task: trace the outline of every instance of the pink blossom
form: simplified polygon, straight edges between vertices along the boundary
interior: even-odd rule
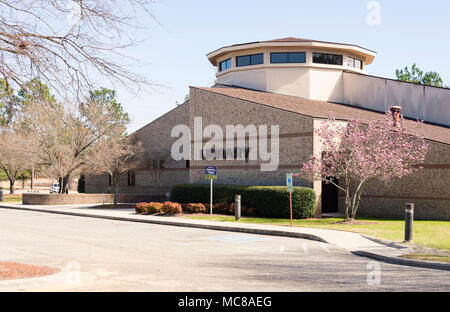
[[[384,118],[364,124],[357,120],[348,120],[346,126],[336,122],[333,117],[326,121],[315,131],[322,145],[322,153],[320,157],[313,155],[308,162],[304,164],[297,176],[301,176],[311,181],[322,180],[334,184],[330,177],[340,180],[338,187],[346,195],[346,218],[354,218],[357,210],[363,189],[367,184],[376,179],[388,183],[423,168],[416,165],[423,163],[429,147],[421,133],[422,121],[407,121],[401,118],[398,127],[393,127],[391,114],[387,112]]]

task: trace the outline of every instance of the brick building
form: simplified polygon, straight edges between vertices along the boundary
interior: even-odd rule
[[[248,185],[285,185],[285,173],[296,172],[310,156],[321,152],[314,130],[331,112],[339,123],[351,118],[358,118],[364,122],[381,118],[388,106],[401,106],[405,118],[425,120],[424,133],[430,147],[422,170],[396,182],[395,188],[379,183],[372,184],[365,190],[358,215],[393,217],[403,217],[404,202],[413,202],[416,206],[416,218],[450,220],[450,90],[409,83],[367,75],[365,70],[374,60],[376,52],[354,45],[293,38],[285,38],[276,40],[235,45],[221,48],[207,55],[212,65],[217,66],[217,83],[212,87],[190,87],[189,100],[134,133],[144,143],[146,154],[138,168],[121,177],[121,189],[124,194],[165,194],[176,183],[208,183],[204,176],[204,167],[210,164],[218,167],[218,179],[216,183]],[[208,125],[219,125],[225,134],[227,125],[262,125],[279,127],[279,159],[277,171],[261,171],[261,164],[266,161],[251,159],[248,155],[253,149],[252,141],[259,138],[245,137],[246,155],[244,160],[218,160],[194,159],[194,147],[189,160],[174,160],[171,155],[172,144],[180,138],[171,134],[175,125],[186,125],[193,134],[195,130],[195,119],[200,117],[202,122],[202,130]],[[315,213],[343,211],[342,198],[335,189],[318,181],[312,183],[295,178],[294,185],[313,187],[319,197]],[[111,188],[107,174],[86,177],[86,192],[91,193],[108,192]],[[191,137],[192,146],[200,146],[210,139]]]

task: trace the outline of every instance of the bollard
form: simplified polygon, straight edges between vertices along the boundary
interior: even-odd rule
[[[240,220],[241,216],[241,195],[236,195],[235,198],[235,220],[238,221]]]
[[[414,204],[410,203],[406,203],[405,214],[405,242],[412,242],[413,234],[413,230],[414,210]]]
[[[4,201],[3,200],[3,190],[4,189],[0,188],[0,202]]]

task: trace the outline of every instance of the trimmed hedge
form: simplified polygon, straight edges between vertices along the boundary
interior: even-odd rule
[[[77,189],[78,193],[85,193],[85,175],[81,175],[78,181],[78,184]]]
[[[223,185],[215,185],[213,197],[214,203],[234,203],[235,199],[235,195],[241,195],[241,204],[255,209],[252,213],[253,216],[273,218],[290,218],[289,201],[289,194],[284,186],[245,186]],[[175,202],[184,203],[191,203],[196,202],[209,203],[210,199],[210,185],[206,184],[180,184],[173,187],[171,191],[171,200]],[[299,187],[295,187],[292,195],[293,217],[294,219],[314,217],[314,213],[316,198],[315,192],[311,188]]]

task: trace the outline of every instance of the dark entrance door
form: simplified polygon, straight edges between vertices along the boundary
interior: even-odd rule
[[[330,183],[326,184],[325,182],[322,182],[322,213],[333,213],[338,212],[338,188],[332,184]],[[338,184],[338,180],[334,180],[334,182]]]

